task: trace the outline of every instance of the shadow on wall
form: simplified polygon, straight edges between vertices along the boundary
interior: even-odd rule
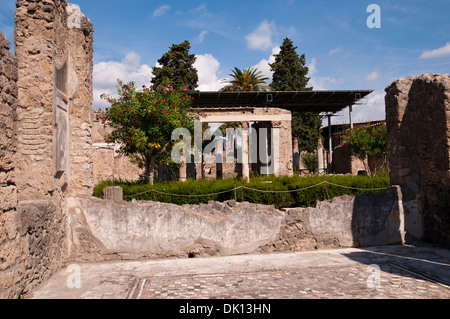
[[[420,190],[422,199],[421,210],[423,217],[423,241],[450,248],[450,216],[449,209],[450,205],[449,154],[449,144],[448,136],[449,128],[448,99],[445,92],[450,92],[450,76],[437,76],[443,85],[438,85],[432,75],[425,75],[420,78],[413,80],[409,94],[409,98],[400,128],[403,138],[402,142],[407,151],[404,157],[409,157],[409,162],[410,172],[404,178],[403,182],[413,182],[417,184]]]
[[[375,194],[365,194],[356,196],[354,200],[353,210],[351,222],[351,229],[353,238],[354,246],[359,247],[373,246],[393,244],[402,244],[404,241],[403,207],[401,205],[401,189],[398,187],[393,187],[383,192]]]
[[[446,247],[450,247],[449,229],[450,225],[450,177],[449,144],[448,133],[450,129],[450,119],[448,95],[450,91],[450,75],[425,74],[415,78],[408,77],[394,81],[386,90],[386,120],[388,132],[388,146],[391,182],[396,185],[401,185],[404,195],[405,230],[408,234],[430,243]],[[405,201],[410,201],[410,197],[418,198],[418,205],[407,205]],[[423,227],[417,227],[419,220],[423,223]],[[405,240],[410,240],[411,236]]]

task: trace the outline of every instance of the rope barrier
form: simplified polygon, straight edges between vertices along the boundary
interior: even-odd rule
[[[225,191],[215,193],[207,194],[191,195],[181,194],[177,194],[167,193],[155,190],[152,190],[154,189],[148,191],[136,194],[129,195],[123,196],[124,198],[133,197],[145,194],[152,192],[164,195],[174,196],[183,197],[205,197],[218,195],[230,192],[235,191],[234,187],[233,189]],[[242,186],[235,188],[238,189],[242,187]]]
[[[389,189],[387,188],[378,188],[368,189],[352,187],[340,185],[332,183],[327,181],[326,183],[333,186],[349,189],[355,190],[370,191],[379,191]]]
[[[177,194],[168,193],[155,190],[154,189],[136,194],[127,195],[123,198],[135,197],[146,194],[151,192],[160,194],[165,195],[179,197],[191,197],[189,198],[198,197],[206,197],[219,195],[231,192],[235,192],[240,189],[243,191],[243,189],[265,193],[291,193],[298,192],[317,187],[321,185],[325,184],[325,187],[328,184],[333,186],[338,187],[354,190],[367,191],[381,191],[389,188],[378,188],[368,189],[352,187],[335,184],[327,181],[324,181],[315,185],[314,185],[299,189],[293,190],[275,191],[271,191],[256,189],[244,186],[235,187],[229,190],[214,193],[206,194],[193,195]]]
[[[249,190],[261,192],[266,193],[290,193],[297,192],[309,189],[314,188],[328,182],[325,181],[318,184],[307,187],[300,189],[295,190],[277,191],[270,191],[255,189],[244,186],[240,186],[242,187]]]

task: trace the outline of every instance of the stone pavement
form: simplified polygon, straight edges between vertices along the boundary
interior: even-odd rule
[[[154,260],[93,264],[70,265],[60,271],[46,282],[25,297],[32,299],[205,299],[396,299],[450,299],[450,250],[427,246],[416,247],[400,246],[387,246],[362,249],[357,248],[295,253],[260,255],[247,255],[207,258]]]

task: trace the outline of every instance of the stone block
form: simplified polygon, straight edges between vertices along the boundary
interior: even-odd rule
[[[103,189],[104,199],[109,200],[111,200],[117,202],[123,201],[123,191],[122,187],[106,187]]]

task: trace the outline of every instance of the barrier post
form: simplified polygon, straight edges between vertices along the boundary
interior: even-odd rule
[[[325,181],[324,185],[325,184],[326,191],[327,195],[329,201],[330,199],[330,198],[327,186],[327,182]]]

